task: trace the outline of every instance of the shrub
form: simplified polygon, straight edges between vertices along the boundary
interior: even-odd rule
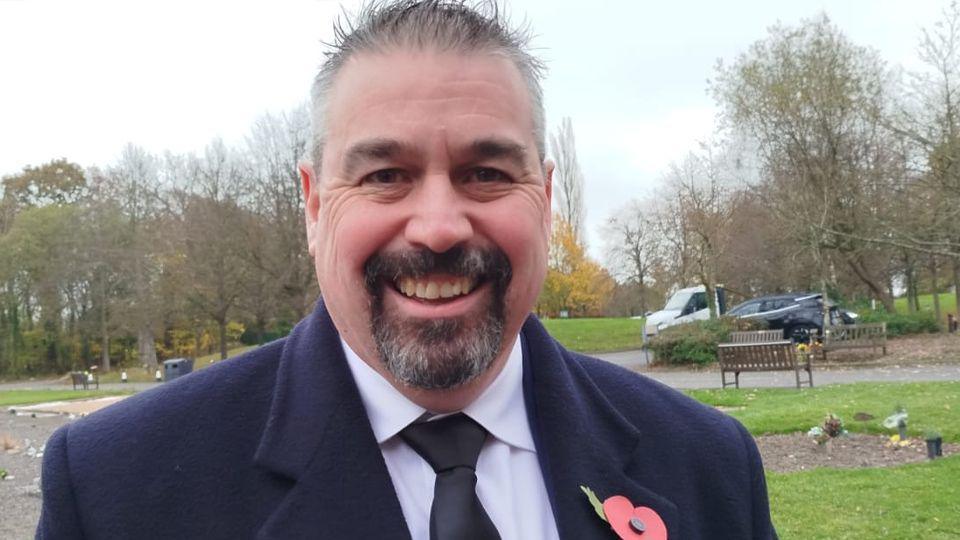
[[[911,313],[896,313],[892,314],[882,311],[864,311],[859,318],[857,322],[886,322],[887,335],[892,337],[902,335],[939,332],[940,328],[932,312],[928,311],[922,311]]]
[[[760,321],[730,317],[721,317],[714,320],[696,321],[664,329],[656,336],[651,338],[647,346],[654,352],[655,364],[680,365],[705,365],[716,361],[718,344],[729,340],[731,331],[753,330],[762,329],[766,326]]]

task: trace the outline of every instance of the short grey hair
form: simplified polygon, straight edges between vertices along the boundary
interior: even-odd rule
[[[527,86],[533,118],[534,136],[541,163],[545,156],[545,117],[541,84],[545,69],[544,63],[529,52],[531,33],[526,24],[513,28],[494,0],[483,0],[468,5],[466,0],[372,0],[364,5],[355,16],[338,20],[334,26],[334,41],[328,44],[327,58],[314,80],[311,93],[312,142],[309,154],[315,171],[319,175],[326,133],[325,119],[327,97],[339,71],[352,55],[362,52],[381,52],[402,48],[424,49],[433,48],[442,51],[494,53],[510,59],[518,69]]]

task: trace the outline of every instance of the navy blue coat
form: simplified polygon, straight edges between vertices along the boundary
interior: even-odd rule
[[[47,442],[42,475],[43,509],[36,537],[46,539],[367,539],[410,539],[401,509],[330,317],[320,301],[317,310],[297,326],[289,337],[135,396],[61,428]],[[637,506],[652,507],[665,521],[671,540],[776,538],[770,520],[762,464],[752,439],[738,422],[654,381],[602,361],[565,351],[532,316],[523,326],[524,388],[529,417],[559,533],[563,539],[611,539],[616,537],[594,511],[579,486],[589,486],[602,498],[623,494]]]

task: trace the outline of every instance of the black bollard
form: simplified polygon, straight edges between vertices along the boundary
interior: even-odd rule
[[[933,438],[927,438],[926,441],[927,453],[928,459],[932,460],[938,457],[942,456],[942,437],[935,437]]]

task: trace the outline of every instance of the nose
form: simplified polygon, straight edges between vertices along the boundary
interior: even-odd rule
[[[436,253],[442,253],[466,241],[474,235],[473,227],[465,208],[467,202],[458,191],[448,176],[439,174],[426,177],[418,187],[416,195],[412,200],[413,208],[405,229],[405,238],[412,245],[424,247]]]

